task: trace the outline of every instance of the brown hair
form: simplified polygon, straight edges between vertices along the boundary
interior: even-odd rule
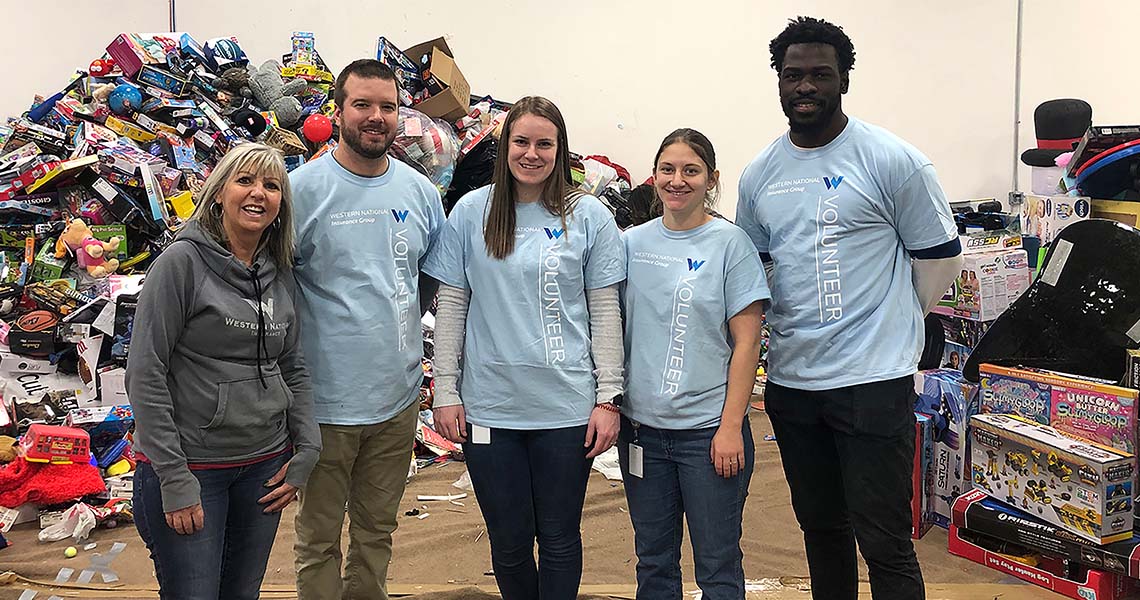
[[[655,156],[653,163],[653,172],[655,178],[660,157],[667,147],[676,143],[684,143],[700,158],[705,165],[710,179],[716,170],[716,160],[715,151],[711,142],[705,135],[694,129],[688,128],[680,128],[669,134],[662,142]],[[706,209],[711,211],[719,198],[721,189],[719,177],[713,189],[706,191],[705,200]],[[655,184],[653,190],[653,205],[657,213],[661,212],[662,203]]]
[[[512,126],[519,118],[529,114],[544,118],[552,122],[557,129],[556,154],[553,170],[545,183],[539,200],[551,214],[559,217],[565,230],[567,217],[571,214],[575,203],[583,193],[572,185],[570,177],[570,155],[565,123],[559,109],[548,99],[537,96],[529,96],[518,101],[511,109],[502,127],[501,143],[504,147],[499,152],[494,167],[491,196],[484,232],[484,241],[488,255],[502,260],[513,252],[515,243],[516,215],[515,209],[516,197],[515,181],[509,166],[509,148]]]
[[[399,91],[400,85],[393,70],[386,65],[375,59],[358,59],[347,66],[341,71],[335,81],[334,88],[334,102],[336,107],[343,108],[343,104],[346,98],[346,94],[344,88],[348,78],[351,74],[364,79],[374,78],[384,81],[395,81]]]

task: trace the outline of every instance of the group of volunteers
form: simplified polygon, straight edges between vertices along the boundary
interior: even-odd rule
[[[923,317],[959,272],[962,253],[950,209],[929,159],[906,142],[841,110],[856,53],[840,26],[800,16],[769,44],[781,105],[791,127],[757,156],[740,175],[735,225],[711,212],[721,190],[714,146],[704,134],[684,127],[666,135],[651,162],[656,218],[622,232],[605,204],[572,184],[566,123],[555,103],[535,95],[517,101],[504,121],[491,184],[464,195],[446,217],[437,189],[413,168],[386,155],[397,133],[399,98],[394,72],[374,59],[356,60],[334,82],[339,145],[288,174],[280,152],[259,143],[242,143],[225,154],[199,194],[194,214],[149,270],[137,310],[127,376],[140,459],[133,494],[137,528],[151,553],[162,599],[257,599],[283,508],[299,497],[294,548],[300,599],[385,599],[388,566],[419,413],[422,351],[421,317],[436,297],[434,428],[462,447],[489,538],[494,575],[504,600],[576,599],[583,568],[581,519],[592,459],[616,444],[635,537],[637,598],[682,598],[681,545],[687,522],[698,585],[707,600],[744,598],[742,518],[756,453],[748,413],[765,315],[771,330],[766,402],[805,546],[815,600],[856,600],[857,544],[868,565],[873,598],[918,600],[925,590],[910,536],[914,374],[922,349]],[[347,555],[342,556],[341,532],[349,515]]]

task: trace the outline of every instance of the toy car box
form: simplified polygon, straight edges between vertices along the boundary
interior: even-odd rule
[[[1125,575],[1134,578],[1140,578],[1140,536],[1133,532],[1133,536],[1127,540],[1103,546],[1098,546],[1066,530],[1044,522],[1020,510],[998,501],[979,490],[971,490],[956,501],[953,508],[953,525],[999,540],[1017,544],[1032,550],[1060,557],[1087,567]]]
[[[1020,507],[1028,513],[1067,530],[1096,544],[1107,544],[1131,538],[1133,525],[1132,494],[1135,477],[1135,458],[1132,454],[1064,435],[1054,429],[1014,415],[987,414],[971,417],[971,468],[974,487],[1004,502]]]
[[[952,524],[949,531],[948,552],[1070,598],[1081,600],[1127,600],[1135,598],[1134,593],[1137,588],[1137,581],[1127,577],[1094,569],[1079,568],[1060,559],[1047,556],[1038,557],[1029,562],[1010,555],[990,550],[983,546],[979,536],[972,535],[970,531]]]
[[[1007,368],[985,363],[979,366],[980,406],[980,414],[1015,414],[1044,425],[1048,425],[1051,412],[1051,391],[1046,384],[1018,377],[1017,373]]]
[[[1135,454],[1137,449],[1137,401],[1140,391],[1115,385],[1109,381],[1038,369],[1010,368],[984,364],[979,367],[983,383],[983,412],[1000,413],[1008,400],[1014,407],[1013,412],[1051,426],[1061,432],[1130,453]],[[1042,421],[1038,412],[1044,405],[1041,398],[1048,396],[1047,420]],[[1019,397],[1026,401],[1017,406]]]
[[[930,416],[932,428],[932,446],[931,469],[933,481],[930,512],[934,524],[944,528],[948,528],[952,514],[951,508],[954,501],[958,496],[970,490],[970,461],[968,427],[970,417],[978,413],[978,385],[963,380],[961,372],[947,369],[919,371],[915,377],[915,388],[917,396],[915,411]]]

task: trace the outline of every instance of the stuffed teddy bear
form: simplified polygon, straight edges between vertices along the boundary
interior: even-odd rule
[[[268,60],[258,68],[249,67],[250,76],[248,84],[257,103],[265,110],[274,112],[281,127],[288,129],[293,127],[299,121],[302,114],[302,106],[300,101],[294,96],[304,90],[307,84],[304,80],[298,79],[285,83],[280,73],[281,66],[274,60]]]
[[[82,219],[76,218],[68,224],[56,242],[55,257],[62,258],[70,251],[75,253],[78,266],[86,270],[89,275],[98,278],[107,276],[114,272],[119,266],[119,261],[115,258],[106,259],[104,255],[117,249],[121,240],[116,235],[105,242],[95,239],[90,229]]]

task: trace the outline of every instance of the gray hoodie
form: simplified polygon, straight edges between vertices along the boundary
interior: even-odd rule
[[[298,321],[293,307],[294,283],[291,271],[278,271],[270,257],[262,255],[248,268],[191,220],[149,269],[137,307],[125,381],[136,422],[135,443],[159,476],[164,511],[170,512],[200,503],[200,486],[188,465],[237,463],[254,460],[293,448],[285,482],[302,488],[317,460],[321,449],[320,431],[314,417],[309,376],[301,352]]]

